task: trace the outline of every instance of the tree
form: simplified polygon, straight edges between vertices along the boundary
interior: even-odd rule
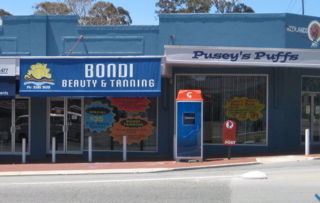
[[[69,15],[67,14],[77,15],[80,17],[79,24],[82,25],[128,25],[132,23],[132,21],[128,11],[121,7],[115,7],[112,3],[108,3],[101,1],[98,2],[93,5],[91,4],[96,0],[64,0],[65,3],[45,2],[40,3],[35,6],[35,13],[42,13],[50,15]]]
[[[235,13],[254,12],[254,10],[250,7],[249,7],[244,4],[240,3],[240,0],[160,0],[156,3],[156,7],[157,7],[161,8],[155,13],[209,13],[213,5],[216,9],[216,13]]]
[[[216,9],[216,13],[254,13],[254,10],[250,7],[249,7],[242,3],[240,3],[240,0],[211,0],[213,1],[213,5]]]
[[[91,9],[92,5],[92,3],[96,0],[64,0],[65,3],[71,11],[70,13],[73,15],[78,15],[80,18],[80,22],[79,20],[80,25],[85,25],[87,24],[89,11]]]
[[[62,3],[50,2],[46,1],[38,4],[34,7],[37,10],[33,13],[43,14],[52,15],[66,15],[70,13],[71,11],[67,6],[66,4]]]
[[[5,9],[0,9],[0,16],[12,16],[12,14],[4,10]]]
[[[95,3],[89,11],[89,19],[88,17],[87,25],[129,25],[133,22],[129,14],[129,12],[121,7],[116,7],[111,3],[107,3],[102,1],[98,1],[100,2]]]
[[[157,6],[161,9],[155,12],[157,13],[209,13],[210,10],[212,5],[212,0],[158,0],[160,1],[156,3],[156,8]]]
[[[245,6],[247,5],[240,3],[242,4],[237,4],[234,8],[233,13],[254,13],[254,11],[251,7]]]
[[[0,9],[0,27],[2,24],[2,16],[12,16],[12,14],[8,12],[3,9]]]

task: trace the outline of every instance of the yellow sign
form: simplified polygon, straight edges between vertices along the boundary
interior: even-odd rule
[[[265,104],[261,104],[258,99],[248,99],[247,97],[243,97],[239,98],[240,97],[235,97],[232,99],[227,101],[227,104],[222,107],[226,109],[226,116],[230,118],[236,118],[237,120],[244,121],[248,119],[255,121],[259,119],[259,118],[263,118],[263,114],[260,112],[265,108]]]

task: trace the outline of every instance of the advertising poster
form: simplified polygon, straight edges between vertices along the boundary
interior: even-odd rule
[[[148,121],[148,118],[141,118],[141,116],[129,116],[126,118],[121,118],[118,123],[113,123],[113,128],[111,128],[111,134],[110,136],[114,137],[113,141],[119,141],[121,145],[123,141],[123,136],[126,135],[127,137],[127,144],[129,145],[133,143],[139,143],[143,140],[147,140],[149,135],[153,134],[152,130],[156,127],[152,126],[153,122],[152,121]]]
[[[90,132],[97,131],[95,132],[106,131],[108,127],[111,127],[113,122],[115,121],[114,118],[115,114],[113,113],[112,112],[112,108],[108,108],[108,104],[103,104],[99,102],[93,102],[89,105],[86,105],[85,112],[85,128],[90,130]]]
[[[132,112],[137,114],[140,112],[144,112],[148,107],[149,109],[149,103],[152,102],[145,97],[134,97],[128,98],[122,97],[118,97],[116,98],[109,98],[111,101],[113,106],[117,106],[118,109],[126,111],[127,113]]]
[[[263,118],[263,115],[261,111],[265,108],[265,104],[261,104],[258,99],[248,99],[247,97],[243,97],[239,98],[240,97],[235,97],[232,99],[228,100],[226,105],[222,107],[226,109],[226,116],[230,118],[234,118],[240,121],[244,121],[248,119],[252,121],[256,121],[260,118]]]

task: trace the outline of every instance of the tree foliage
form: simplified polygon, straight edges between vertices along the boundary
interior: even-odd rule
[[[240,3],[240,0],[160,0],[156,3],[156,7],[159,7],[159,10],[156,11],[156,13],[209,13],[212,7],[216,8],[216,13],[254,13],[254,10],[250,7],[249,7],[244,4]]]
[[[66,15],[70,13],[71,11],[64,3],[60,3],[52,2],[45,1],[45,2],[40,3],[35,6],[34,8],[36,9],[35,13],[39,14],[56,15]]]
[[[92,5],[92,3],[96,0],[64,0],[64,1],[67,6],[71,11],[70,13],[73,15],[78,15],[80,18],[80,22],[78,22],[82,25],[86,25],[88,21],[87,19],[89,14],[89,10],[91,9]]]
[[[216,13],[254,13],[254,10],[250,7],[249,7],[242,3],[240,3],[240,0],[213,0],[213,5],[216,9]]]
[[[0,9],[0,16],[12,16],[12,14],[4,10],[5,9]]]
[[[116,7],[111,3],[107,3],[102,1],[98,1],[100,2],[95,3],[91,9],[89,11],[89,15],[88,24],[91,25],[130,25],[132,22],[131,18],[128,11],[127,11],[121,7]]]
[[[158,0],[160,1],[156,3],[156,7],[157,7],[161,8],[155,13],[207,13],[209,12],[212,5],[212,4],[211,0]]]
[[[44,2],[37,4],[34,8],[36,9],[35,13],[42,13],[50,15],[66,15],[70,14],[73,15],[77,15],[80,17],[79,24],[82,25],[128,25],[132,23],[132,21],[128,11],[121,7],[116,7],[111,3],[107,3],[103,1],[99,1],[94,4],[92,3],[96,0],[64,0],[64,3]]]

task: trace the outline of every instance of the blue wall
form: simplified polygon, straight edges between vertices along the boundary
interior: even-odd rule
[[[66,56],[79,39],[82,34],[83,38],[74,50],[71,56],[95,56],[152,55],[158,55],[158,48],[159,44],[158,40],[159,26],[77,26],[78,16],[60,16],[34,15],[32,16],[3,16],[3,27],[0,28],[0,56],[19,56],[23,55],[32,56]]]

